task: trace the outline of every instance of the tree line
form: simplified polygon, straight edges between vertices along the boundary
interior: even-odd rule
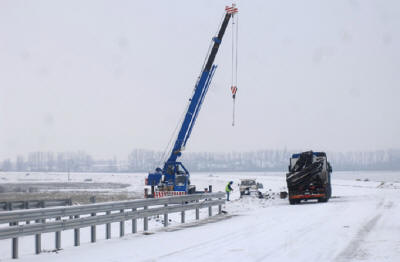
[[[145,172],[152,171],[157,167],[162,167],[163,162],[162,157],[162,152],[150,150],[139,149],[135,149],[128,155],[126,159],[119,160],[115,157],[104,159],[95,159],[89,154],[83,151],[71,152],[32,152],[26,155],[19,155],[14,159],[7,158],[0,162],[0,169],[3,171],[36,172]],[[188,152],[184,154],[181,160],[188,169],[193,172],[224,171],[286,171],[289,163],[289,159],[292,154],[300,151],[276,150],[257,150],[259,151],[218,153],[208,152]],[[384,150],[364,152],[360,151],[354,152],[327,152],[328,160],[331,164],[334,170],[340,171],[363,170],[400,170],[400,150],[394,149]]]

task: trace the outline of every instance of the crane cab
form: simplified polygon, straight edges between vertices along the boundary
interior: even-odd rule
[[[190,175],[188,171],[183,165],[181,162],[167,162],[164,167],[163,173],[164,175],[164,183],[168,188],[168,190],[172,191],[183,191],[187,193],[189,188],[190,182]]]
[[[166,162],[163,169],[157,168],[154,173],[149,173],[145,184],[152,187],[152,195],[157,195],[154,189],[155,185],[157,187],[157,191],[164,192],[178,192],[184,194],[188,194],[195,193],[196,189],[194,185],[190,185],[190,175],[188,171],[181,162]]]

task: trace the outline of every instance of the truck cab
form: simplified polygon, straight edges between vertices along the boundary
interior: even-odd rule
[[[290,160],[288,170],[289,171],[286,175],[290,204],[295,204],[299,203],[303,200],[316,199],[320,202],[327,202],[331,196],[332,191],[331,186],[331,176],[332,168],[330,164],[327,160],[326,152],[318,152],[308,151],[301,153],[293,154]]]

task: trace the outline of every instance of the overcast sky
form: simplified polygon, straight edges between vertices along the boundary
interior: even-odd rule
[[[97,157],[125,156],[134,148],[164,150],[185,108],[207,51],[211,38],[217,30],[228,1],[69,1],[30,1],[0,0],[0,157],[5,158],[37,150],[53,151],[83,150]],[[232,127],[232,100],[230,92],[231,64],[231,26],[227,31],[216,59],[218,68],[187,146],[187,151],[232,151],[267,149],[303,149],[344,151],[400,148],[400,0],[299,1],[239,1],[239,68],[236,116],[236,126]]]

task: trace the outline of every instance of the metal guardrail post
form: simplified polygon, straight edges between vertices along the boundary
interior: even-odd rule
[[[137,219],[132,219],[132,233],[137,233]],[[133,208],[132,210],[134,213],[137,209],[135,208]]]
[[[18,257],[18,238],[13,238],[12,241],[12,257],[13,259],[17,259]]]
[[[185,211],[181,211],[181,223],[185,223]],[[186,202],[182,202],[182,207],[185,203]]]
[[[120,222],[120,237],[123,237],[125,233],[125,221],[123,220],[121,221]],[[120,209],[120,213],[124,213],[124,212],[123,208],[121,211]]]
[[[35,252],[36,254],[40,254],[41,252],[41,234],[36,234],[35,237]],[[39,223],[42,221],[40,220],[35,220],[35,223]]]
[[[208,214],[211,218],[212,214],[212,206],[209,206],[208,209]]]
[[[181,211],[181,223],[185,223],[185,211]]]
[[[91,242],[94,243],[96,242],[96,225],[92,225],[91,228]],[[96,216],[96,213],[92,213],[91,216]]]
[[[92,225],[91,228],[91,242],[94,243],[96,242],[96,225]],[[91,203],[95,203],[96,202],[96,198],[97,197],[93,196],[89,198]],[[96,216],[96,213],[91,213],[91,216]]]
[[[164,216],[164,227],[167,227],[168,225],[168,213],[165,213]],[[168,204],[164,204],[165,207],[168,207]]]
[[[218,214],[222,214],[222,205],[218,205]],[[217,198],[220,200],[222,200],[222,198]]]
[[[106,239],[110,239],[111,237],[111,223],[107,223],[106,226]],[[110,215],[111,213],[111,211],[107,211],[106,214],[106,215]]]
[[[74,246],[79,246],[80,244],[80,230],[79,228],[75,228],[74,231]],[[75,217],[76,219],[80,217],[81,216],[77,215]]]
[[[196,214],[196,220],[199,220],[199,216],[200,218],[199,213],[199,208],[196,208],[195,212]],[[199,203],[199,200],[196,200],[196,203]]]
[[[12,257],[13,259],[17,259],[18,257],[18,238],[12,238]],[[14,226],[17,226],[18,224],[18,222],[16,222],[11,224]]]
[[[55,234],[55,248],[56,250],[60,250],[61,248],[61,231],[57,231]],[[57,217],[56,220],[59,221],[61,220],[61,217]]]
[[[143,221],[144,219],[144,231],[148,231],[148,217],[144,217]],[[148,206],[144,206],[144,210],[147,210],[148,208]]]

